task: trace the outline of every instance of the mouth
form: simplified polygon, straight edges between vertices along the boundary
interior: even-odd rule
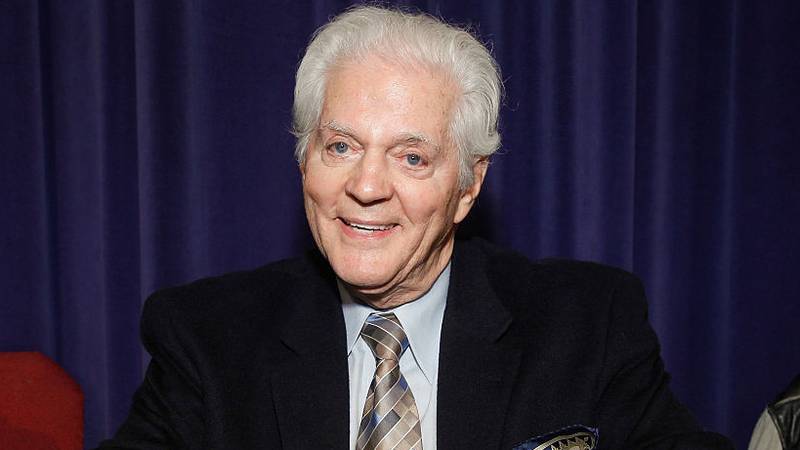
[[[386,232],[397,226],[397,223],[366,223],[355,221],[351,221],[340,217],[339,219],[342,224],[359,233],[374,234],[378,234]]]

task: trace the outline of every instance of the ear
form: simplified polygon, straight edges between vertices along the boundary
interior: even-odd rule
[[[459,197],[456,213],[454,217],[454,223],[458,224],[467,216],[479,194],[487,171],[489,162],[487,157],[483,157],[476,160],[473,166],[473,184],[462,190]]]

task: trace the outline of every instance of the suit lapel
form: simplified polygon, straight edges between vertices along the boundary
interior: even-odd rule
[[[465,245],[456,245],[441,338],[437,408],[437,449],[496,449],[501,443],[506,413],[520,362],[520,350],[502,337],[511,323],[511,315],[503,306],[491,287],[486,275],[483,258]],[[272,370],[270,381],[283,449],[332,448],[347,448],[349,437],[349,391],[345,328],[334,277],[324,262],[317,261],[315,269],[298,275],[286,294],[285,310],[276,312],[285,326],[280,331],[281,340],[286,347],[288,356]]]
[[[505,416],[520,361],[520,351],[501,338],[511,324],[511,316],[497,298],[488,281],[483,259],[478,255],[472,254],[465,245],[457,245],[452,264],[451,279],[443,325],[440,352],[437,415],[437,443],[439,449],[479,449],[498,448],[501,442]]]
[[[283,449],[333,448],[346,448],[349,440],[349,408],[348,375],[345,329],[340,302],[332,274],[321,265],[311,273],[305,274],[292,284],[292,292],[287,294],[287,309],[280,312],[284,326],[280,333],[282,342],[289,348],[289,357],[273,371],[271,377],[272,390]]]

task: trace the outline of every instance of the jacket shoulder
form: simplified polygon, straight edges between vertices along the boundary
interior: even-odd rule
[[[146,300],[142,314],[141,327],[142,337],[147,346],[149,340],[158,340],[163,333],[183,332],[195,336],[218,336],[226,334],[253,334],[275,328],[283,308],[298,286],[324,282],[324,268],[319,267],[314,255],[310,254],[303,257],[277,261],[252,270],[236,272],[200,279],[187,284],[158,290]]]
[[[156,291],[147,299],[147,303],[157,303],[153,307],[180,309],[188,307],[192,309],[203,308],[211,308],[225,300],[226,306],[230,307],[232,302],[245,299],[254,295],[268,293],[286,283],[301,277],[304,270],[303,260],[298,258],[273,262],[255,269],[234,272],[213,276],[201,278],[186,284],[163,288]]]
[[[623,269],[595,262],[555,258],[548,258],[533,260],[515,251],[503,248],[479,239],[473,239],[465,243],[466,253],[473,253],[470,257],[473,266],[479,265],[481,270],[485,271],[494,289],[504,292],[515,297],[526,297],[533,293],[555,292],[596,293],[615,289],[622,285],[641,287],[641,283],[635,275]]]

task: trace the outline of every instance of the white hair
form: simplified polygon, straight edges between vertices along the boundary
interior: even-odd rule
[[[467,31],[422,13],[413,13],[373,6],[358,6],[339,15],[316,31],[297,70],[293,110],[293,133],[297,138],[295,154],[298,163],[303,163],[311,135],[318,128],[325,91],[327,74],[334,65],[346,59],[364,58],[372,54],[378,54],[391,60],[418,63],[438,69],[455,82],[458,92],[448,131],[449,136],[458,150],[460,187],[465,188],[473,183],[473,164],[477,158],[485,158],[493,154],[500,146],[500,136],[497,129],[502,89],[498,67],[489,50]]]

